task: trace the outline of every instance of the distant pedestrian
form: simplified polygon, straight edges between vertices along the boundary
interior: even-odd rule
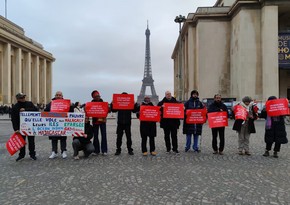
[[[84,112],[83,108],[81,107],[81,103],[80,102],[76,102],[74,105],[74,112],[80,113]]]
[[[179,154],[178,147],[177,131],[178,131],[180,125],[180,121],[179,119],[171,118],[163,118],[163,111],[164,103],[180,103],[173,97],[172,96],[170,91],[166,91],[165,93],[165,97],[158,103],[158,106],[161,106],[161,116],[160,127],[163,128],[164,132],[164,137],[166,148],[166,153],[168,153],[169,154],[171,150],[171,144],[172,146],[172,150],[175,154]],[[171,141],[170,139],[171,137]]]
[[[132,113],[136,113],[138,105],[136,102],[132,110],[116,110],[112,108],[112,112],[117,112],[117,128],[116,132],[117,136],[116,145],[117,148],[116,149],[115,155],[120,155],[121,153],[122,139],[124,132],[125,132],[127,140],[127,146],[128,154],[130,155],[134,155],[132,146],[131,129],[131,125]],[[129,94],[125,92],[124,92],[121,94]]]
[[[265,154],[264,152],[263,156],[268,157],[272,148],[273,143],[274,145],[274,150],[273,157],[278,158],[278,152],[280,152],[281,146],[281,144],[287,144],[288,142],[286,130],[285,125],[284,116],[278,116],[272,117],[268,116],[265,108],[264,108],[261,113],[261,118],[262,118],[266,119],[265,130],[264,140],[266,144]],[[267,101],[277,99],[276,96],[270,96]]]
[[[225,142],[225,127],[219,127],[215,128],[212,128],[212,147],[214,151],[213,154],[218,154],[223,155],[224,148]],[[214,102],[209,106],[208,113],[215,112],[227,112],[228,114],[227,107],[221,100],[221,96],[220,94],[216,94],[215,96],[214,94]],[[219,141],[220,139],[219,148],[217,145],[217,138],[219,134]]]
[[[85,120],[85,136],[83,137],[74,137],[73,140],[72,145],[74,152],[73,156],[75,160],[78,160],[79,158],[79,151],[81,151],[81,149],[84,153],[84,157],[87,158],[95,149],[91,141],[91,140],[93,137],[93,128],[88,117],[86,117]]]
[[[148,155],[147,148],[147,138],[149,138],[150,152],[151,155],[156,156],[157,153],[155,151],[155,145],[156,129],[156,122],[148,121],[140,121],[140,127],[141,143],[141,147],[143,155],[143,156],[147,156]],[[141,106],[154,106],[152,102],[151,103],[150,98],[149,96],[145,96],[144,100],[141,104]],[[139,114],[140,108],[139,106],[137,116],[139,119]]]
[[[254,122],[257,118],[257,108],[250,97],[249,96],[245,96],[239,104],[245,108],[247,112],[247,117],[245,121],[241,119],[236,119],[233,126],[233,130],[237,130],[239,139],[238,141],[238,145],[239,155],[243,155],[243,154],[247,155],[251,155],[249,151],[250,135],[252,133],[256,133]]]
[[[11,113],[11,119],[14,131],[16,132],[14,133],[20,133],[20,112],[29,111],[38,111],[38,109],[32,102],[28,101],[25,100],[26,95],[22,93],[18,93],[16,96],[17,102],[12,108]],[[30,158],[33,160],[36,160],[35,143],[35,136],[27,136],[29,146],[28,146]],[[25,146],[20,149],[20,150],[18,158],[15,160],[18,161],[24,158],[25,156]],[[22,135],[25,141],[26,140],[26,136]]]
[[[200,151],[198,143],[199,137],[202,133],[202,128],[203,124],[187,124],[185,119],[183,122],[183,134],[186,134],[186,141],[185,148],[185,152],[187,152],[189,151],[191,146],[192,136],[193,134],[193,144],[192,148],[194,151],[195,152],[199,153]],[[205,107],[199,99],[199,94],[197,90],[193,90],[192,92],[191,90],[191,96],[188,101],[186,101],[184,105],[185,109],[185,115],[186,117],[186,112],[187,110],[196,109],[202,109]]]

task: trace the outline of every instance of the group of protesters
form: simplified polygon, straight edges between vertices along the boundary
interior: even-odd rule
[[[79,160],[79,151],[83,150],[85,159],[91,155],[102,155],[106,156],[108,152],[106,124],[106,117],[92,117],[92,125],[89,117],[85,117],[84,137],[73,137],[72,147],[74,151],[73,155],[74,159]],[[238,132],[238,155],[251,155],[249,147],[250,138],[250,134],[256,132],[254,122],[258,117],[257,113],[258,109],[251,97],[245,96],[239,104],[246,110],[247,114],[245,119],[236,119],[232,129]],[[116,109],[111,105],[108,112],[117,112],[116,149],[115,155],[120,155],[122,152],[122,138],[125,131],[126,139],[127,151],[129,155],[134,155],[132,146],[131,129],[131,125],[132,113],[136,113],[138,118],[140,115],[140,106],[154,106],[149,96],[145,96],[144,100],[139,106],[136,102],[133,109],[127,110],[120,110]],[[274,143],[273,153],[273,157],[277,158],[282,144],[288,143],[284,120],[284,116],[268,116],[266,109],[263,109],[260,116],[266,120],[265,133],[264,137],[266,145],[264,156],[270,156],[270,152]],[[180,126],[180,119],[163,117],[164,108],[164,104],[169,103],[180,103],[172,96],[170,91],[165,91],[165,97],[156,105],[160,107],[161,115],[160,126],[164,132],[164,139],[167,153],[179,154],[177,133]],[[155,121],[140,121],[141,149],[143,156],[151,155],[156,157],[155,144],[155,138],[157,134],[157,127]],[[192,124],[183,119],[183,132],[186,136],[185,152],[187,152],[192,148],[194,152],[199,153],[200,151],[199,143],[202,132],[203,123]],[[16,95],[17,102],[13,107],[11,113],[11,117],[13,128],[16,133],[20,133],[20,112],[26,111],[33,112],[40,110],[33,103],[25,99],[26,95],[21,92]],[[225,143],[225,126],[211,128],[212,132],[212,144],[213,154],[223,155]],[[52,152],[49,158],[54,160],[58,155],[58,141],[60,141],[61,158],[67,158],[67,136],[49,136],[52,148]],[[184,102],[185,115],[184,119],[186,119],[186,110],[204,109],[205,105],[199,100],[199,94],[197,90],[193,90],[188,101]],[[224,112],[228,113],[228,109],[223,102],[220,93],[214,96],[214,102],[208,106],[207,113]],[[24,139],[28,138],[28,145],[30,158],[36,160],[34,136],[27,136],[21,135]],[[46,105],[44,112],[51,112],[51,102],[54,100],[63,99],[63,93],[58,90],[50,103]],[[70,107],[69,112],[85,112],[85,108],[78,102]],[[100,93],[95,89],[91,94],[92,98],[92,102],[103,102]],[[16,161],[22,160],[25,156],[25,146],[20,149],[19,155]],[[269,96],[268,101],[278,99],[274,96]],[[149,148],[149,153],[147,147],[147,143],[149,137]],[[101,134],[101,140],[99,140],[99,129]],[[122,94],[126,95],[128,93],[124,92]]]

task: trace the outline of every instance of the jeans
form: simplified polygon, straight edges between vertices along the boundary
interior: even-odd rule
[[[98,154],[99,152],[100,154],[100,145],[98,137],[99,133],[99,129],[100,127],[101,135],[101,151],[102,153],[106,153],[108,152],[107,143],[107,138],[106,127],[106,123],[101,123],[103,124],[94,124],[93,127],[94,136],[93,143],[95,149],[94,152]]]
[[[191,141],[192,135],[193,135],[194,142],[193,143],[193,147],[192,145],[193,150],[198,151],[199,147],[198,148],[198,143],[199,135],[195,134],[190,134],[186,134],[186,144],[185,149],[188,150],[189,150],[191,145]]]
[[[58,144],[58,140],[60,140],[61,150],[61,154],[63,151],[67,151],[66,148],[67,144],[66,141],[67,137],[63,137],[60,139],[51,139],[52,148],[52,152],[53,150],[56,154],[57,152]]]

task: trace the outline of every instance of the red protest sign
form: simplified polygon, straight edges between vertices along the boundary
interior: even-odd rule
[[[206,117],[207,111],[204,107],[204,109],[190,109],[186,110],[186,123],[189,124],[202,124],[206,122]]]
[[[234,108],[235,119],[247,120],[245,119],[247,119],[247,115],[248,115],[247,109],[240,105],[236,105]]]
[[[12,134],[10,138],[6,143],[6,148],[8,152],[9,152],[11,156],[13,155],[19,150],[23,147],[24,147],[26,143],[22,136],[18,133],[13,133],[15,134]]]
[[[180,103],[164,103],[163,114],[163,118],[174,118],[183,119],[184,117],[184,105]]]
[[[208,113],[208,123],[210,128],[212,128],[223,127],[228,126],[228,119],[227,112],[211,112],[213,113]]]
[[[288,102],[289,101],[285,98],[281,98],[283,99],[268,100],[266,103],[266,107],[267,115],[272,117],[273,116],[289,115]]]
[[[69,99],[58,99],[56,100],[52,100],[51,103],[51,107],[50,111],[53,112],[69,112],[71,103]]]
[[[113,94],[113,109],[118,110],[133,110],[134,108],[134,94]]]
[[[158,106],[146,106],[142,105],[140,108],[140,115],[139,120],[142,121],[161,122],[160,121],[160,107]]]
[[[89,117],[106,118],[108,113],[108,102],[87,102],[85,108],[86,116]]]

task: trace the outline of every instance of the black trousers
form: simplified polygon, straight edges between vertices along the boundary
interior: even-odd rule
[[[64,137],[60,139],[51,139],[52,148],[52,152],[53,150],[56,154],[57,153],[58,147],[58,140],[60,140],[61,150],[61,154],[63,151],[67,151],[66,148],[67,144],[66,141],[67,137]]]
[[[147,152],[147,140],[149,136],[149,138],[150,152],[154,152],[155,150],[155,138],[154,136],[150,136],[144,135],[141,134],[141,139],[142,137],[141,144],[141,148],[143,153],[146,152]]]
[[[172,143],[172,148],[173,151],[177,151],[178,149],[177,132],[177,128],[175,127],[165,127],[167,128],[163,128],[164,132],[164,138],[167,151],[168,153],[171,149],[171,143]],[[171,141],[173,142],[171,142],[170,143],[170,138],[171,136]]]
[[[125,132],[127,140],[127,146],[128,152],[129,152],[133,151],[132,147],[131,130],[131,124],[118,124],[117,127],[117,139],[116,143],[117,151],[120,152],[121,152],[122,140],[122,138],[125,130]]]
[[[212,128],[212,147],[214,151],[218,151],[223,152],[224,149],[225,139],[224,135],[225,131],[225,127],[220,127],[218,128]],[[217,139],[219,133],[220,144],[219,142],[219,147],[218,149],[217,143]]]
[[[35,151],[35,136],[27,136],[28,140],[28,144],[29,154],[31,156],[35,156],[36,152]],[[24,157],[26,153],[26,149],[25,147],[27,146],[25,146],[21,148],[19,154],[19,156]],[[23,139],[26,140],[26,136],[23,136],[22,134]]]
[[[74,149],[74,155],[72,156],[77,156],[80,150],[83,150],[85,157],[88,157],[95,149],[92,143],[90,142],[91,143],[87,143],[85,144],[80,142],[79,139],[74,139],[72,143],[73,151]]]
[[[281,147],[281,143],[279,143],[275,142],[274,149],[275,152],[279,152]],[[266,150],[269,151],[271,150],[273,143],[266,143]]]

